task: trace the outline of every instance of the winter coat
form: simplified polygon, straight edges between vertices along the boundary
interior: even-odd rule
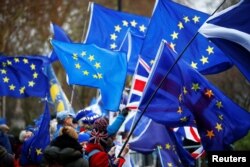
[[[88,163],[86,159],[83,159],[83,156],[82,147],[76,140],[71,137],[67,135],[63,135],[54,139],[51,143],[44,151],[44,158],[43,163],[51,165],[56,165],[54,164],[60,165],[66,167],[88,167]]]

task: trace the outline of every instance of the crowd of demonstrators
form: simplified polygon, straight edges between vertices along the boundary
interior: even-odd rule
[[[125,157],[129,151],[129,146],[127,145],[119,157],[117,157],[117,132],[124,121],[129,111],[126,107],[121,111],[113,122],[109,126],[109,120],[104,116],[94,114],[89,111],[83,110],[84,114],[79,112],[75,115],[67,111],[58,112],[55,119],[51,119],[50,124],[50,136],[51,142],[43,151],[43,156],[42,163],[38,166],[47,167],[62,167],[60,166],[69,167],[79,166],[84,167],[122,167],[125,163]],[[12,145],[7,134],[9,128],[4,121],[0,119],[0,167],[8,166],[9,167],[38,167],[30,162],[27,150],[24,149],[29,142],[27,142],[34,134],[35,129],[31,127],[27,127],[23,130],[20,131],[18,140],[19,144],[18,149]]]

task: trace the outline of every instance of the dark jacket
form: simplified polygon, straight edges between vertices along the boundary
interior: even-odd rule
[[[88,163],[87,160],[83,159],[82,146],[74,139],[67,135],[63,135],[54,139],[51,143],[44,151],[44,159],[43,163],[49,165],[56,165],[54,164],[61,166],[59,165],[66,167],[88,167]]]

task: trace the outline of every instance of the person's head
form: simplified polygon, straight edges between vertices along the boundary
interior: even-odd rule
[[[85,149],[88,142],[90,138],[90,134],[83,132],[82,132],[78,134],[78,141],[82,146],[84,149]]]
[[[78,140],[78,135],[76,131],[73,127],[69,126],[65,126],[61,128],[60,131],[59,136],[63,135],[67,135],[76,140]]]
[[[9,130],[9,128],[7,124],[6,123],[6,119],[4,118],[0,118],[0,130],[4,132],[8,132]]]
[[[64,126],[72,126],[73,128],[73,119],[75,116],[74,114],[68,111],[61,111],[59,112],[58,112],[56,117],[58,122],[58,124],[60,124]]]
[[[19,139],[22,143],[23,142],[27,140],[31,137],[33,136],[33,132],[31,131],[26,130],[22,130],[19,134]]]

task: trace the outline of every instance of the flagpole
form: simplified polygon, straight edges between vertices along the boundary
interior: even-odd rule
[[[129,133],[129,134],[120,151],[118,155],[118,157],[120,157],[122,152],[127,144],[135,129],[141,119],[155,95],[160,88],[163,84],[165,80],[174,67],[180,59],[184,53],[190,45],[194,40],[199,33],[199,31],[198,30],[195,34],[185,47],[182,51],[178,56],[177,58],[170,68],[164,76],[162,80],[160,82],[156,89],[152,94],[149,99],[139,117],[137,120]],[[223,0],[223,1],[215,10],[211,15],[211,16],[214,15],[225,2],[227,0]]]

